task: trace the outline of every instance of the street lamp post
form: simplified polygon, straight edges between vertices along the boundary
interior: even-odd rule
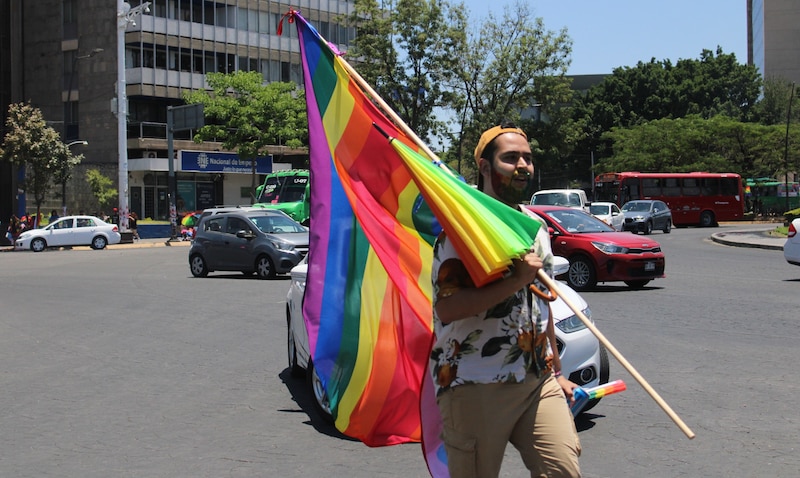
[[[119,202],[119,228],[126,231],[128,227],[129,203],[128,198],[128,169],[127,146],[127,116],[128,108],[126,95],[125,46],[125,31],[128,25],[135,25],[135,19],[144,12],[149,12],[150,2],[145,2],[138,6],[133,8],[126,2],[122,0],[117,0],[117,67],[118,71],[117,86],[118,90],[117,99],[119,176],[118,192]]]
[[[67,208],[66,205],[66,188],[69,158],[65,158],[64,163],[62,166],[62,178],[61,176],[62,184],[61,183],[62,188],[61,192],[62,198],[62,216],[65,216]],[[88,145],[88,142],[84,140],[77,140],[66,144],[68,149],[72,146],[77,144]]]
[[[785,171],[785,211],[788,212],[790,207],[789,202],[789,181],[788,177],[789,173],[788,150],[789,140],[789,133],[791,114],[792,100],[795,94],[795,83],[791,82],[791,91],[787,111],[787,119],[785,141],[784,163]]]

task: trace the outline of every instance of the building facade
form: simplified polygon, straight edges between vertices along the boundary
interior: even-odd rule
[[[285,21],[282,35],[276,34],[281,19],[292,8],[300,10],[325,38],[345,49],[354,36],[354,29],[343,26],[341,18],[353,11],[352,0],[302,0],[289,3],[260,0],[151,0],[147,10],[124,28],[124,65],[127,102],[126,140],[129,208],[142,218],[169,219],[167,108],[184,105],[183,95],[190,90],[209,89],[204,76],[211,72],[258,71],[266,81],[293,81],[302,85],[302,73],[296,29]],[[4,119],[10,103],[25,101],[40,109],[50,125],[61,133],[65,142],[87,141],[70,146],[73,153],[85,155],[66,187],[67,212],[95,212],[98,206],[85,181],[86,170],[96,169],[118,185],[119,161],[117,103],[118,57],[117,53],[118,23],[117,1],[107,0],[0,0],[0,98]],[[215,204],[249,204],[253,170],[240,165],[235,153],[222,150],[220,143],[194,143],[193,129],[173,132],[173,170],[177,181],[178,205],[189,211]],[[256,184],[271,170],[307,166],[307,152],[274,145],[257,161]],[[4,164],[0,170],[0,215],[3,219],[25,207],[24,194],[16,189],[16,172]],[[47,209],[60,209],[60,187],[54,187],[54,194],[50,194]],[[129,0],[131,8],[145,2]],[[208,168],[225,163],[227,168]]]
[[[747,0],[748,30],[748,64],[756,66],[764,79],[775,78],[782,79],[800,85],[800,3],[796,0]]]

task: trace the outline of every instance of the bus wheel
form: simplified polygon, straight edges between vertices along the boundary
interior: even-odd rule
[[[700,216],[700,226],[705,227],[709,227],[713,226],[715,222],[714,218],[714,214],[710,211],[703,211]]]

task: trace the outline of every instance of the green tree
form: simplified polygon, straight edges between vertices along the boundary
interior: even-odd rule
[[[251,186],[254,195],[256,186],[255,159],[266,151],[268,146],[283,145],[295,149],[307,143],[308,133],[304,93],[294,82],[276,82],[263,84],[262,76],[257,72],[238,71],[230,74],[210,73],[205,76],[212,91],[198,90],[185,94],[184,99],[189,104],[203,104],[205,117],[212,123],[202,127],[195,136],[195,142],[212,141],[221,141],[224,149],[237,151],[241,158],[252,160],[253,167]]]
[[[61,168],[63,159],[69,157],[70,153],[56,131],[47,125],[40,110],[27,103],[16,103],[9,106],[8,115],[6,121],[7,132],[0,150],[0,157],[19,167],[23,167],[25,172],[24,182],[21,186],[29,197],[32,196],[36,206],[36,217],[38,218],[41,211],[41,205],[50,189],[53,176]]]
[[[756,105],[754,109],[753,121],[766,125],[771,125],[786,124],[787,118],[792,122],[800,122],[800,101],[798,101],[798,94],[800,94],[800,86],[795,85],[794,92],[792,90],[792,83],[784,78],[776,77],[772,77],[764,80],[763,87],[763,95]],[[790,112],[790,98],[792,99]]]
[[[572,99],[570,80],[565,76],[573,43],[565,30],[554,32],[546,30],[542,19],[534,17],[527,3],[517,2],[513,8],[507,9],[500,20],[491,14],[483,21],[477,35],[467,28],[465,41],[454,42],[451,56],[457,59],[450,87],[461,94],[463,109],[459,115],[464,120],[461,128],[464,137],[462,142],[468,146],[464,156],[469,158],[482,130],[505,121],[515,122],[527,131],[550,164],[545,161],[536,163],[538,168],[549,169],[564,155],[569,152],[578,132],[568,106]],[[461,170],[465,177],[472,178],[476,175],[474,169]],[[474,161],[464,161],[472,167]],[[454,29],[463,27],[455,23]],[[545,117],[548,121],[536,121]],[[522,120],[524,113],[528,120]]]
[[[683,118],[654,120],[627,128],[614,128],[600,138],[613,144],[614,154],[600,162],[596,172],[631,171],[654,172],[687,172],[696,171],[740,173],[744,178],[783,175],[787,169],[797,164],[799,154],[793,148],[789,149],[788,162],[784,157],[786,150],[786,134],[785,125],[765,125],[737,121],[724,115],[718,115],[706,120],[698,115],[691,115]],[[800,126],[792,125],[789,136],[789,144],[800,144]]]
[[[109,205],[117,203],[118,193],[117,189],[113,188],[113,180],[105,176],[98,169],[90,169],[86,171],[85,178],[93,195],[97,201],[101,209],[106,209]]]
[[[377,0],[354,0],[354,11],[347,20],[356,27],[356,36],[348,53],[348,58],[361,76],[393,111],[423,140],[444,132],[445,122],[436,116],[437,109],[457,103],[457,95],[446,87],[446,80],[452,71],[455,59],[452,54],[455,45],[463,41],[466,19],[463,8],[452,8],[448,2],[436,0],[384,0],[378,4]]]

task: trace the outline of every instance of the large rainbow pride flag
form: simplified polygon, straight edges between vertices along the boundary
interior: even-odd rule
[[[421,407],[436,414],[433,397],[421,401],[423,381],[430,378],[427,369],[432,336],[431,283],[432,243],[443,228],[450,237],[460,237],[460,251],[476,284],[485,284],[506,270],[512,259],[524,253],[533,242],[539,223],[471,188],[438,161],[420,154],[418,144],[385,116],[354,79],[339,53],[295,10],[284,17],[297,25],[302,56],[310,140],[311,208],[309,262],[303,311],[313,364],[325,388],[337,429],[374,447],[422,440]],[[425,452],[434,459],[442,449],[437,446]]]

